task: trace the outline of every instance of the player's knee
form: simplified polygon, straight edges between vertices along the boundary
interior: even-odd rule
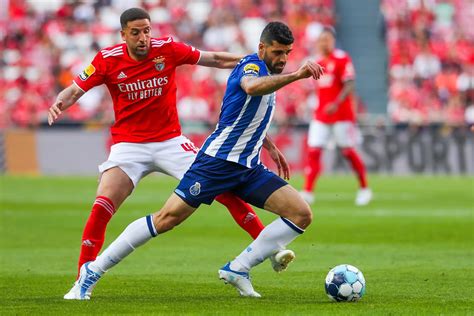
[[[302,225],[303,227],[301,228],[305,228],[309,226],[312,222],[313,218],[313,214],[309,206],[309,205],[306,204],[301,210],[300,213],[300,220],[303,224]]]
[[[347,157],[351,156],[351,155],[354,151],[355,150],[351,147],[343,147],[342,149],[341,147],[341,152],[343,156],[347,158]]]
[[[293,215],[291,219],[294,223],[296,225],[302,229],[305,229],[311,224],[313,217],[312,211],[307,203],[300,203],[294,210]]]

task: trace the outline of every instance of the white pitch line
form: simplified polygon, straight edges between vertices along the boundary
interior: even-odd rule
[[[384,209],[362,210],[358,208],[351,212],[349,216],[364,217],[464,217],[474,219],[474,209],[449,209],[427,210],[405,209],[396,210],[388,209]],[[341,216],[341,212],[325,212],[320,214],[323,216]]]

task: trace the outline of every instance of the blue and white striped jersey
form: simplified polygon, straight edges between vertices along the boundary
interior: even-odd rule
[[[260,60],[256,53],[245,57],[239,62],[233,70],[227,82],[227,86],[222,105],[219,121],[214,132],[208,137],[201,150],[206,154],[210,156],[241,164],[249,168],[254,167],[260,163],[260,154],[264,138],[269,127],[274,112],[275,104],[275,93],[262,96],[253,96],[247,95],[240,85],[241,79],[245,76],[266,76],[270,74],[263,60]]]

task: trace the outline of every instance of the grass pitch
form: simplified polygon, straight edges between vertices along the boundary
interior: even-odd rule
[[[298,256],[287,272],[275,275],[266,261],[252,271],[254,287],[263,295],[262,299],[242,299],[231,286],[224,286],[217,278],[217,270],[249,244],[250,238],[237,226],[224,208],[216,203],[201,208],[180,227],[149,242],[112,270],[99,282],[91,301],[65,301],[61,298],[69,289],[74,280],[81,233],[95,195],[96,178],[38,178],[1,176],[0,181],[0,314],[120,314],[124,313],[147,314],[289,314],[339,314],[343,315],[358,314],[473,314],[474,307],[474,179],[465,177],[370,177],[375,199],[371,205],[361,208],[354,207],[355,181],[352,177],[323,177],[319,184],[314,205],[315,221],[305,234],[290,246]],[[149,177],[142,182],[109,224],[106,246],[132,221],[159,208],[175,187],[177,181],[164,177]],[[331,303],[324,293],[324,278],[329,269],[340,263],[353,264],[362,270],[367,281],[367,294],[358,303]],[[264,223],[269,223],[275,216],[258,210]],[[300,189],[302,178],[297,178],[292,183]]]

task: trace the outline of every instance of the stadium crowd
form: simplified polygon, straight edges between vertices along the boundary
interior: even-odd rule
[[[119,34],[119,16],[122,11],[133,6],[145,7],[151,14],[154,37],[172,36],[176,39],[206,50],[219,50],[245,54],[256,50],[260,31],[268,20],[281,19],[288,23],[297,38],[287,71],[295,69],[304,58],[315,54],[315,41],[324,25],[335,25],[334,0],[278,0],[252,1],[230,0],[172,1],[122,0],[78,1],[53,0],[49,1],[6,0],[8,7],[0,16],[1,65],[0,88],[0,129],[13,126],[34,127],[46,123],[46,111],[56,94],[71,83],[72,79],[89,63],[100,48],[113,45],[121,41]],[[462,124],[473,110],[474,44],[474,29],[468,25],[474,14],[465,0],[446,1],[440,0],[382,0],[382,8],[386,21],[387,46],[390,52],[390,86],[388,111],[395,122],[422,123],[444,121],[454,124]],[[178,107],[182,119],[189,124],[206,125],[215,124],[229,71],[187,66],[177,67],[178,93]],[[285,88],[278,96],[279,106],[274,120],[280,125],[306,123],[310,118],[309,113],[316,103],[312,83],[303,81]],[[112,102],[105,88],[99,87],[90,91],[79,100],[79,105],[68,110],[61,122],[69,123],[89,121],[107,123],[113,120]]]
[[[471,24],[474,17],[474,5],[472,1],[458,0],[382,0],[382,11],[385,17],[387,46],[389,53],[389,98],[388,111],[395,122],[404,122],[416,124],[425,123],[447,123],[451,125],[474,124],[474,29]]]
[[[324,24],[334,24],[332,0],[293,0],[284,2],[276,0],[257,1],[221,0],[197,1],[127,1],[113,0],[91,1],[56,1],[40,2],[20,0],[9,2],[8,14],[0,18],[1,30],[0,37],[3,48],[1,60],[3,71],[0,81],[0,128],[12,126],[33,127],[45,123],[47,109],[58,92],[70,84],[74,76],[89,63],[100,48],[113,45],[121,41],[119,35],[119,16],[123,10],[135,6],[146,8],[151,15],[154,37],[162,37],[171,35],[176,39],[206,50],[218,50],[244,54],[257,50],[258,36],[268,20],[283,19],[290,25],[297,39],[291,64],[287,65],[287,70],[296,68],[304,57],[314,53],[314,42]],[[226,81],[229,71],[208,69],[203,67],[178,66],[178,107],[182,119],[188,122],[215,124]],[[111,99],[103,86],[90,91],[79,100],[79,106],[74,106],[66,112],[62,122],[81,122],[88,120],[108,122],[113,119]],[[303,118],[307,100],[313,103],[312,86],[293,84],[287,93],[280,93],[280,105],[277,120],[281,122],[289,122]]]

